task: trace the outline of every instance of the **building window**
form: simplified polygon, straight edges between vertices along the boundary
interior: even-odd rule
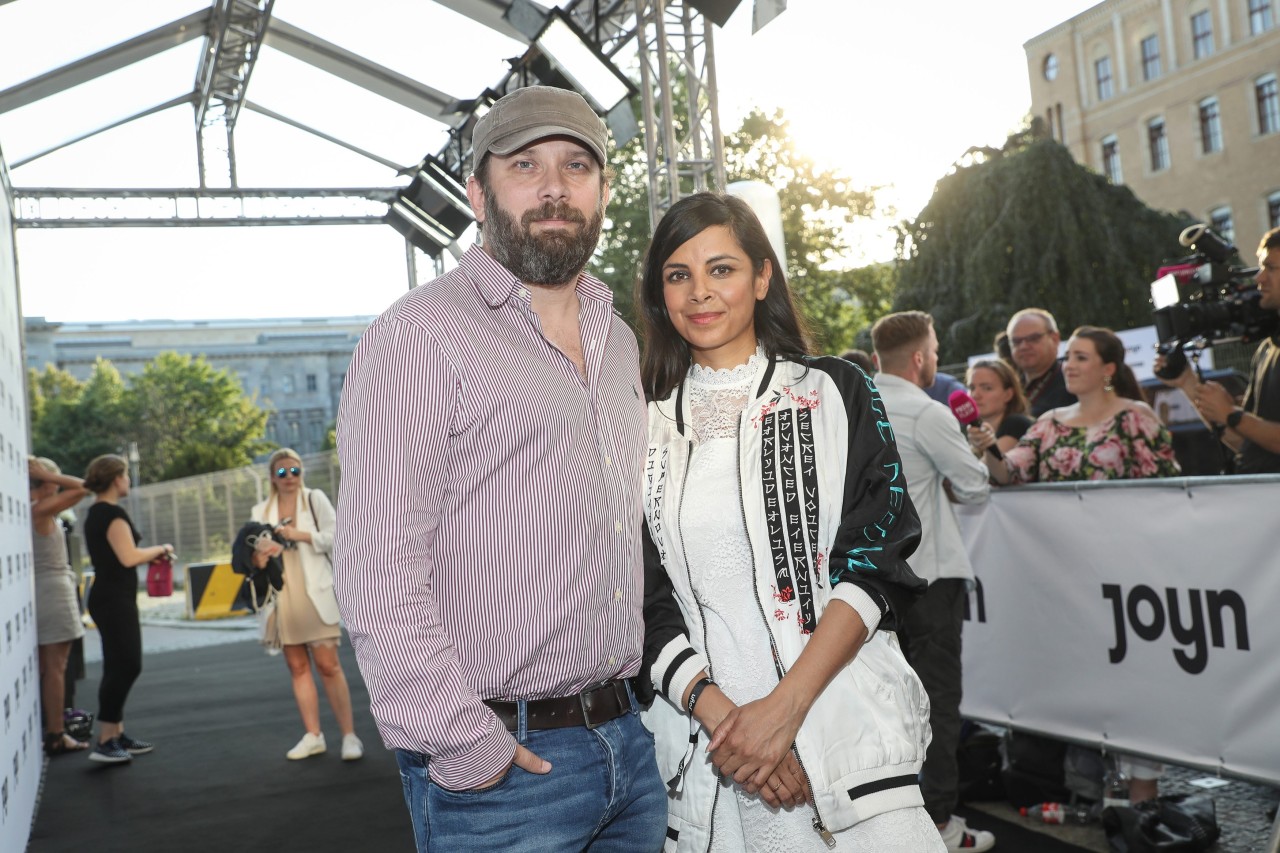
[[[1056,54],[1050,53],[1045,59],[1042,68],[1044,79],[1051,82],[1055,80],[1059,71],[1058,61]]]
[[[1202,152],[1207,154],[1222,150],[1221,124],[1220,120],[1219,105],[1216,98],[1208,98],[1201,101],[1199,105],[1199,121]]]
[[[1271,0],[1250,0],[1249,5],[1250,28],[1251,34],[1258,35],[1270,29],[1273,21],[1272,16]]]
[[[1280,190],[1269,195],[1267,200],[1268,218],[1268,229],[1280,227]]]
[[[1121,184],[1123,180],[1117,140],[1115,136],[1109,136],[1102,139],[1102,154],[1103,174],[1114,184]]]
[[[1205,10],[1191,16],[1191,26],[1194,58],[1199,59],[1210,56],[1214,50],[1212,24],[1209,10]]]
[[[1107,100],[1113,96],[1113,89],[1110,57],[1103,57],[1095,62],[1095,72],[1097,87],[1097,95],[1099,100]]]
[[[294,393],[294,377],[290,374],[285,374],[281,380],[282,392],[287,395]]]
[[[309,392],[315,392],[317,389],[317,378],[315,374],[306,374],[306,390]]]
[[[290,422],[289,427],[291,444],[296,444],[300,443],[301,433],[301,426],[299,422],[295,420]]]
[[[266,398],[271,395],[271,381],[270,376],[266,375],[261,376],[259,388],[261,397]]]
[[[1159,45],[1157,36],[1153,35],[1141,40],[1141,50],[1143,74],[1144,81],[1150,81],[1159,77],[1161,73],[1161,67]]]
[[[1230,207],[1221,207],[1210,211],[1210,227],[1228,243],[1234,243],[1235,238],[1232,212]]]
[[[1151,170],[1157,172],[1169,168],[1169,154],[1167,137],[1165,131],[1165,123],[1161,117],[1148,122],[1148,139]]]
[[[1280,95],[1277,88],[1277,79],[1275,75],[1269,75],[1256,81],[1255,90],[1258,118],[1258,125],[1260,134],[1269,134],[1280,130]]]

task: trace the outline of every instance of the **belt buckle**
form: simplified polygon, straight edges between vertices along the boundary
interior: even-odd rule
[[[609,721],[608,719],[597,722],[593,722],[587,703],[587,696],[612,686],[606,683],[586,689],[578,694],[579,701],[583,716],[584,725],[589,730],[593,730],[598,727]]]

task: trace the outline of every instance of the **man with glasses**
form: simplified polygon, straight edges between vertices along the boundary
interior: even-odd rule
[[[642,728],[627,680],[640,669],[643,637],[642,478],[647,421],[634,334],[614,311],[611,289],[583,271],[596,247],[609,191],[605,125],[580,95],[537,85],[516,90],[497,101],[475,126],[468,196],[484,241],[461,256],[456,269],[407,293],[362,334],[345,380],[337,431],[342,478],[334,556],[336,589],[383,741],[396,752],[419,851],[539,850],[641,853],[660,850],[666,830],[666,796],[650,735]]]
[[[1076,403],[1076,397],[1067,391],[1058,356],[1061,339],[1057,324],[1052,314],[1042,308],[1026,308],[1015,313],[1008,322],[1007,332],[1013,360],[1019,370],[1033,418],[1047,411]]]

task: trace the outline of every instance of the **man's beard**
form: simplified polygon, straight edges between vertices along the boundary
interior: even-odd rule
[[[562,285],[574,281],[586,265],[598,244],[603,218],[602,204],[598,206],[590,220],[566,203],[555,204],[548,202],[540,207],[526,211],[517,224],[514,217],[500,207],[493,193],[485,193],[484,243],[493,257],[522,282],[539,285]],[[557,219],[580,224],[578,229],[559,229],[536,235],[530,230],[533,221]]]

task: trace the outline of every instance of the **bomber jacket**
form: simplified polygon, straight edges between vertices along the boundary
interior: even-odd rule
[[[856,608],[873,631],[852,662],[839,672],[812,705],[793,746],[813,790],[814,829],[825,835],[889,810],[923,805],[917,777],[930,739],[928,695],[898,648],[894,621],[926,586],[905,562],[920,538],[919,519],[906,492],[900,459],[875,384],[858,368],[842,359],[824,357],[762,362],[753,381],[754,394],[739,422],[738,456],[743,508],[752,554],[761,616],[769,630],[779,679],[798,658],[830,600],[840,598]],[[681,544],[681,499],[694,441],[682,382],[666,399],[651,402],[644,484],[646,527],[645,662],[639,692],[658,695],[641,716],[655,736],[659,769],[670,788],[666,851],[708,850],[715,800],[722,793],[705,748],[710,736],[678,704],[691,681],[704,667],[714,678],[716,661],[705,658],[705,627]]]

